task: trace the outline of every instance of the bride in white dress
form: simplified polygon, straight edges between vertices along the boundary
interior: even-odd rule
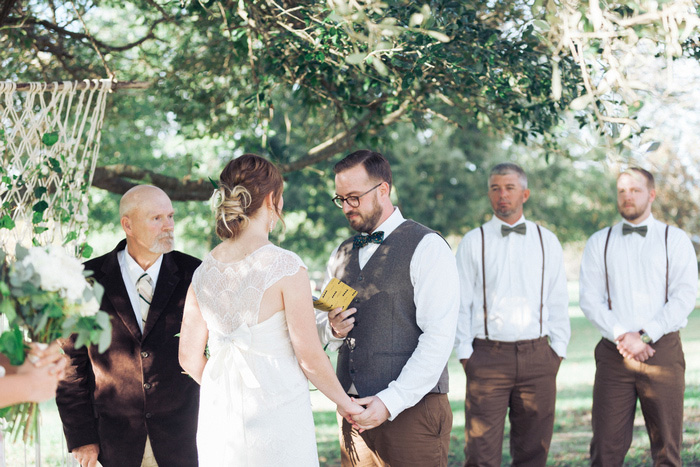
[[[307,378],[337,405],[339,413],[349,419],[364,410],[347,396],[338,381],[318,338],[308,277],[304,263],[296,254],[272,245],[267,238],[281,214],[283,180],[275,166],[261,157],[247,154],[231,161],[222,171],[216,209],[217,233],[224,241],[210,252],[194,275],[185,306],[179,353],[179,359],[183,369],[201,384],[200,405],[197,439],[200,467],[238,466],[297,466],[302,467],[318,465],[315,433]],[[210,358],[205,358],[205,347],[208,343]]]

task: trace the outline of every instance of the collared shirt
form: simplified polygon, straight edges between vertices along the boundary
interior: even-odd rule
[[[668,302],[666,302],[666,257],[665,234],[666,224],[656,220],[651,215],[638,226],[646,225],[648,229],[646,237],[633,233],[623,236],[622,227],[625,221],[615,224],[610,235],[607,252],[607,264],[612,310],[608,310],[605,276],[604,252],[608,228],[596,232],[587,242],[582,259],[580,275],[580,306],[585,315],[600,331],[606,339],[613,341],[626,332],[637,332],[643,329],[655,342],[665,334],[679,330],[687,325],[687,318],[695,306],[698,283],[698,267],[695,251],[689,238],[681,229],[671,226],[668,233],[668,253],[669,277]]]
[[[454,255],[445,241],[438,234],[428,234],[419,243],[411,259],[410,266],[410,276],[414,291],[417,324],[423,332],[419,339],[418,345],[396,380],[391,382],[386,389],[377,394],[389,411],[391,421],[404,410],[415,405],[435,386],[450,356],[454,339],[459,305],[459,286]],[[333,337],[326,313],[318,311],[317,316],[320,337],[324,343],[329,343],[329,348],[337,350],[344,340]],[[397,207],[384,223],[377,227],[375,231],[383,231],[385,239],[405,220]],[[359,263],[361,270],[377,250],[380,244],[369,244],[359,250]],[[331,256],[327,269],[326,283],[331,279],[330,272],[333,268],[336,249]]]
[[[556,236],[550,231],[540,226],[545,255],[544,292],[541,296],[542,279],[542,247],[535,222],[526,221],[523,216],[515,225],[526,222],[526,234],[511,233],[504,237],[501,233],[501,226],[508,224],[494,216],[490,221],[483,225],[485,242],[485,266],[489,340],[512,342],[549,336],[551,348],[561,357],[565,357],[571,331],[568,313],[568,296],[562,248]],[[469,358],[473,351],[473,338],[486,338],[484,327],[484,303],[482,261],[482,242],[480,229],[474,229],[465,235],[458,248],[457,260],[460,282],[460,313],[455,345],[457,357],[461,359]],[[542,332],[540,334],[540,311],[541,297],[543,295]]]
[[[143,332],[143,327],[138,292],[136,288],[136,283],[141,275],[145,272],[147,272],[153,281],[154,287],[157,283],[158,277],[162,263],[162,255],[145,271],[138,264],[128,252],[128,245],[125,248],[117,253],[117,256],[123,280],[126,287],[133,310],[141,331]]]

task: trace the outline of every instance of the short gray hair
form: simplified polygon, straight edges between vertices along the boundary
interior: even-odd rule
[[[527,189],[528,185],[527,176],[525,172],[521,167],[514,163],[507,162],[498,164],[492,168],[490,172],[489,179],[495,175],[506,175],[515,173],[517,175],[523,189]]]

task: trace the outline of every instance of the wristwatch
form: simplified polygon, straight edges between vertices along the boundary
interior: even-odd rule
[[[642,342],[646,344],[650,344],[653,342],[651,338],[644,330],[640,330],[639,332],[640,336]]]

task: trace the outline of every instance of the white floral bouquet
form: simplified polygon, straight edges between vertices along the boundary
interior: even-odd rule
[[[8,357],[13,365],[21,365],[24,361],[29,342],[45,344],[76,334],[76,348],[96,344],[100,353],[105,351],[111,343],[111,325],[108,314],[99,310],[103,289],[98,283],[90,280],[79,260],[59,246],[37,246],[27,249],[17,245],[14,259],[10,260],[0,250],[0,313],[7,318],[10,328],[0,335],[0,351]],[[37,403],[25,403],[0,410],[0,415],[5,417],[11,437],[16,440],[21,429],[25,440],[32,439],[37,427],[38,407]]]

